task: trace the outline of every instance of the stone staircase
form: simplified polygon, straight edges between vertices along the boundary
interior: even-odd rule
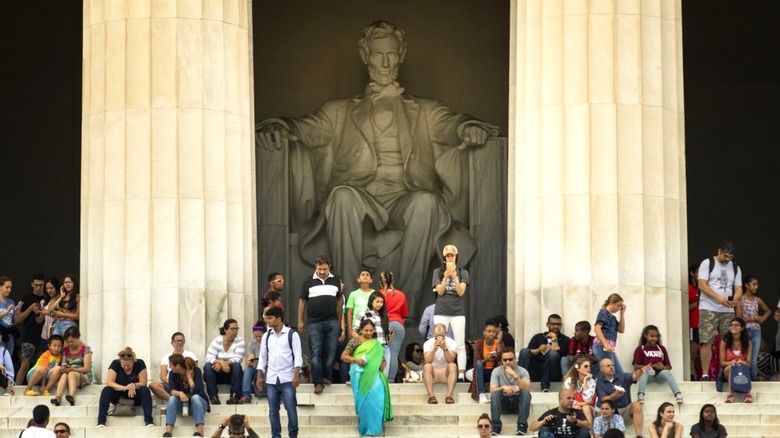
[[[480,414],[489,411],[489,405],[479,405],[469,397],[467,384],[458,384],[455,405],[444,405],[444,385],[435,386],[439,405],[428,405],[424,387],[420,384],[392,384],[391,389],[395,421],[386,424],[384,436],[401,437],[473,437],[477,434],[475,425]],[[716,404],[721,422],[726,426],[730,437],[780,437],[780,383],[772,382],[753,383],[754,404],[743,404],[739,395],[735,404],[723,404],[726,394],[716,392],[713,383],[683,382],[679,385],[685,396],[685,403],[677,408],[677,420],[684,425],[684,436],[688,436],[691,425],[698,421],[699,411],[704,403]],[[314,395],[312,384],[303,384],[298,390],[300,437],[358,437],[351,388],[344,385],[331,385],[320,395]],[[154,413],[156,427],[145,428],[141,414],[135,417],[109,417],[106,428],[95,428],[101,385],[93,385],[82,390],[76,397],[76,405],[55,407],[49,405],[52,413],[49,429],[59,420],[71,425],[74,437],[161,437],[164,431],[164,417],[158,404]],[[0,397],[0,438],[14,438],[25,426],[35,405],[42,403],[49,404],[49,397]],[[221,405],[212,407],[212,412],[206,416],[205,435],[209,437],[223,417],[236,413],[249,415],[251,425],[261,437],[271,436],[267,416],[268,409],[265,398],[250,405],[224,405],[227,396],[223,393]],[[657,408],[663,401],[674,401],[666,385],[649,385],[646,397],[645,410],[645,426],[654,420]],[[557,386],[553,385],[553,393],[538,392],[538,384],[534,384],[531,418],[537,418],[545,411],[557,405]],[[193,417],[178,417],[173,436],[190,436],[195,431]],[[504,435],[514,435],[516,416],[503,414]],[[286,413],[281,409],[283,432],[286,436]],[[627,436],[634,436],[633,426],[628,426]],[[227,386],[219,388],[227,393]],[[636,385],[631,389],[636,395]]]

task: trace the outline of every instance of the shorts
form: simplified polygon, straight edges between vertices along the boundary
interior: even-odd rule
[[[447,383],[447,367],[440,368],[436,367],[432,367],[433,373],[433,383]]]
[[[717,312],[701,309],[700,312],[699,339],[699,344],[711,344],[717,332],[719,332],[722,338],[728,333],[730,321],[736,316],[733,312]]]
[[[28,343],[21,343],[20,348],[23,361],[27,361],[28,362],[33,363],[37,360],[38,356],[38,348],[34,344]]]
[[[689,331],[689,340],[694,342],[699,343],[699,328],[690,328]]]
[[[633,420],[630,414],[631,407],[630,403],[629,405],[623,408],[617,408],[618,413],[622,416],[624,420],[624,424],[627,426],[633,424]]]

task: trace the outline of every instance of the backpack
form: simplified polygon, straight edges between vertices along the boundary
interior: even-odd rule
[[[297,330],[291,327],[287,327],[289,328],[288,337],[288,344],[289,344],[293,360],[293,363],[295,360],[295,355],[293,347],[293,334],[298,332]],[[266,358],[269,358],[268,351],[268,339],[270,335],[271,330],[274,330],[270,327],[268,327],[268,330],[265,335],[265,342]],[[267,374],[268,361],[266,359],[266,367],[263,373]]]
[[[714,269],[715,264],[715,260],[713,256],[708,258],[709,264],[709,269],[708,274],[711,274]],[[734,273],[735,278],[736,278],[738,271],[738,267],[737,263],[732,260],[733,267]]]

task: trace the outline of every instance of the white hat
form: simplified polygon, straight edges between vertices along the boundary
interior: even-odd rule
[[[457,255],[458,253],[456,246],[449,244],[451,245],[446,245],[443,249],[442,253],[445,258],[447,254],[452,254]]]

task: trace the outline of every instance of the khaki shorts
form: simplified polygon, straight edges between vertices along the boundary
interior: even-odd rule
[[[732,312],[716,312],[708,310],[700,310],[699,341],[700,344],[711,344],[715,337],[716,332],[720,332],[721,338],[728,332],[730,322],[736,315]]]
[[[433,368],[433,383],[447,383],[447,367],[440,368],[434,367]]]
[[[627,426],[633,424],[633,420],[630,414],[631,409],[631,405],[629,403],[629,405],[623,408],[617,408],[618,413],[622,416],[624,420],[624,424]]]

